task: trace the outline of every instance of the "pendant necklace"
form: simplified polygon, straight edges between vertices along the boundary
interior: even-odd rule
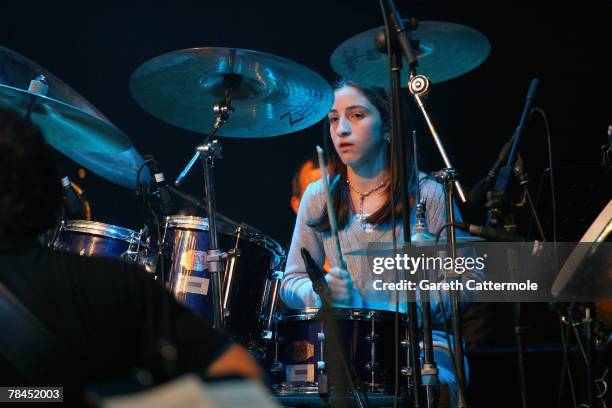
[[[347,182],[349,189],[358,194],[360,198],[360,205],[358,218],[360,219],[361,225],[364,230],[366,229],[364,211],[364,204],[365,198],[384,187],[390,179],[388,178],[372,189],[364,192],[359,191],[352,185],[350,181],[347,176]]]

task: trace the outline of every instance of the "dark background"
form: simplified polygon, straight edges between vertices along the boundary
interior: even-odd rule
[[[1,6],[0,43],[43,66],[81,94],[130,137],[140,154],[152,153],[160,162],[168,178],[174,178],[188,161],[201,136],[161,122],[140,108],[130,96],[128,85],[132,72],[145,61],[169,51],[200,46],[233,47],[256,50],[289,58],[317,72],[330,81],[337,77],[330,67],[329,56],[342,41],[368,29],[383,25],[377,1],[315,1],[273,1],[179,2],[161,7],[147,2],[4,2]],[[598,163],[601,145],[605,143],[609,114],[607,70],[608,31],[605,22],[610,11],[605,3],[587,2],[581,7],[557,4],[553,6],[534,2],[500,2],[398,1],[400,14],[426,20],[447,21],[467,25],[485,34],[491,42],[491,54],[481,66],[463,76],[435,85],[428,101],[431,115],[466,190],[488,172],[499,150],[517,126],[531,78],[540,77],[541,83],[535,103],[547,112],[552,130],[554,164]],[[217,165],[218,211],[232,218],[252,224],[283,244],[290,241],[294,218],[289,205],[291,175],[297,162],[322,140],[321,124],[303,131],[274,138],[253,139],[223,139],[224,157]],[[80,182],[92,204],[93,220],[138,229],[142,220],[133,194],[90,173]],[[541,119],[534,119],[526,129],[520,150],[524,156],[534,185],[546,164],[546,143]],[[428,132],[419,132],[426,171],[443,167]],[[184,191],[200,196],[203,176],[197,171],[189,175]],[[478,223],[480,212],[463,208],[466,217]],[[77,165],[64,164],[75,180]]]
[[[130,137],[140,154],[152,153],[160,161],[168,179],[173,179],[188,161],[202,136],[161,122],[140,108],[130,96],[128,82],[135,69],[151,58],[170,51],[201,46],[251,49],[289,58],[317,72],[332,82],[336,77],[329,64],[330,55],[341,42],[361,32],[383,24],[377,1],[344,0],[316,1],[276,1],[168,2],[163,7],[145,1],[101,2],[3,2],[0,6],[0,43],[41,65],[79,92]],[[435,85],[427,102],[432,118],[467,191],[488,172],[500,149],[517,126],[531,78],[541,78],[535,104],[546,111],[550,123],[554,165],[599,164],[610,118],[609,103],[609,3],[590,1],[565,3],[492,1],[488,2],[397,1],[400,14],[424,20],[447,21],[467,25],[485,34],[491,42],[491,54],[481,66],[463,76]],[[289,243],[295,218],[289,206],[292,173],[297,162],[321,142],[321,124],[303,131],[269,139],[223,139],[224,158],[216,164],[218,210],[228,217],[251,224],[283,244]],[[64,159],[63,167],[84,188],[92,206],[94,220],[138,230],[142,223],[134,192],[113,185],[89,172],[83,180],[77,178],[77,166]],[[548,166],[543,121],[534,118],[526,127],[520,147],[534,190],[544,169]],[[558,340],[555,317],[540,306],[526,312],[534,328],[529,341],[539,343]],[[419,133],[423,167],[430,172],[443,167],[429,135],[424,130]],[[610,195],[610,184],[586,183],[591,177],[583,172],[581,196]],[[198,197],[201,193],[202,174],[192,171],[183,190]],[[569,235],[579,236],[600,209],[588,206],[585,222],[573,227]],[[475,223],[482,223],[483,211],[477,207],[462,206],[464,217]],[[508,310],[496,319],[511,344]],[[570,219],[576,216],[561,198],[559,205],[560,217]],[[544,218],[551,215],[546,195],[539,207]],[[524,229],[528,218],[519,213],[520,227]],[[560,185],[570,185],[561,178]]]

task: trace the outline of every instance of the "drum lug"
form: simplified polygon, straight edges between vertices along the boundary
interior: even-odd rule
[[[284,369],[284,364],[280,363],[274,363],[270,369],[271,372],[276,373],[282,372]]]
[[[380,340],[379,339],[380,336],[376,334],[372,335],[373,334],[369,334],[365,336],[365,341],[369,343],[376,343]]]
[[[319,332],[318,331],[317,336],[318,341],[325,341],[325,336],[324,332]]]
[[[58,240],[61,235],[62,232],[65,228],[65,224],[66,226],[65,220],[61,220],[59,226],[55,230],[53,236],[52,236],[48,246],[52,248],[53,249],[61,250],[65,250],[66,249],[64,245],[60,244],[58,244]]]
[[[369,362],[365,364],[365,368],[367,371],[374,372],[378,371],[380,366],[379,365],[377,362],[373,363]]]
[[[241,250],[238,248],[232,248],[227,251],[226,256],[227,258],[232,257],[236,257],[236,258],[241,256]]]
[[[402,346],[400,347],[407,348],[409,345],[409,341],[407,340],[401,340],[400,345]]]
[[[412,371],[409,367],[402,367],[400,371],[402,375],[406,376],[410,376]]]
[[[271,340],[273,336],[273,331],[271,330],[262,330],[261,334],[261,338],[265,340]]]
[[[275,270],[271,275],[271,279],[280,280],[282,280],[284,276],[284,271]]]
[[[317,361],[317,369],[320,370],[325,370],[326,365],[324,361]]]

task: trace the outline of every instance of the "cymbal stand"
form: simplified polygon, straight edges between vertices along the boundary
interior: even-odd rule
[[[202,159],[203,170],[205,179],[204,186],[204,194],[206,198],[209,233],[209,247],[207,253],[208,270],[211,275],[213,306],[213,327],[220,328],[224,326],[224,314],[221,297],[222,288],[221,275],[224,269],[224,264],[227,254],[218,248],[217,228],[216,199],[213,174],[214,160],[222,158],[220,141],[214,138],[216,134],[229,118],[229,113],[233,111],[231,104],[231,91],[239,85],[239,76],[232,74],[225,74],[223,82],[225,89],[225,94],[223,102],[213,104],[216,119],[211,132],[201,145],[196,147],[196,152],[174,183],[178,187],[198,159]]]
[[[392,0],[381,0],[380,2],[387,29],[387,35],[393,37],[387,39],[390,44],[395,43],[395,47],[389,47],[392,78],[392,104],[397,106],[392,112],[392,116],[399,116],[399,93],[401,86],[398,82],[399,74],[401,67],[401,56],[399,63],[393,59],[399,54],[397,47],[408,61],[410,75],[409,90],[425,119],[446,167],[445,171],[446,179],[451,181],[444,183],[448,222],[454,222],[454,207],[452,202],[453,184],[457,190],[462,202],[466,201],[465,194],[455,175],[452,165],[421,98],[429,91],[431,81],[425,76],[416,74],[418,62],[409,40],[408,35],[401,18]],[[460,323],[457,319],[460,315],[458,293],[451,293],[451,302],[455,342],[454,353],[456,363],[458,394],[458,407],[462,408],[467,406],[464,393],[465,376],[463,361],[463,348]],[[423,371],[428,375],[427,380],[424,384],[426,388],[426,405],[435,407],[437,400],[435,377],[436,366],[433,358],[432,343],[424,346],[425,355]],[[421,371],[418,356],[411,356],[412,363],[414,391],[414,405],[418,408],[421,404],[419,392]],[[455,228],[451,224],[449,234],[449,243],[453,257],[456,255]],[[405,245],[410,245],[411,239],[410,234],[411,230],[404,214],[404,239]],[[408,304],[409,318],[411,319],[417,314],[411,311],[414,302],[409,298]],[[400,171],[401,186],[403,190],[407,184],[405,177],[406,171]],[[424,336],[424,341],[432,342],[432,338],[430,333]],[[402,139],[400,136],[400,158],[406,157],[402,152]],[[415,343],[414,331],[410,330],[411,343]],[[430,322],[424,322],[423,327],[431,331]],[[407,202],[404,192],[402,203]],[[422,304],[422,307],[430,307],[430,304]],[[429,314],[425,313],[422,317],[427,318]],[[410,351],[414,353],[414,346]]]
[[[442,178],[444,186],[446,206],[447,222],[449,224],[448,241],[451,257],[454,261],[456,253],[455,209],[453,203],[453,191],[456,190],[462,202],[466,202],[466,197],[464,191],[456,177],[456,172],[452,165],[440,138],[421,98],[429,92],[431,84],[430,80],[425,76],[412,74],[407,86],[424,118],[437,147],[445,166]],[[461,324],[460,303],[459,290],[451,290],[449,294],[451,303],[451,315],[453,338],[453,352],[456,375],[457,392],[458,398],[457,404],[459,408],[467,407],[467,402],[465,398],[465,378],[463,340]],[[448,271],[446,277],[456,281],[460,276],[453,271]]]

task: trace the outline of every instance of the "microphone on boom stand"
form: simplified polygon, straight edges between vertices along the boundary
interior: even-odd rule
[[[339,401],[343,401],[345,397],[342,392],[348,388],[353,396],[356,406],[362,408],[369,405],[358,384],[358,380],[355,369],[351,362],[346,359],[342,345],[341,334],[337,326],[332,312],[331,299],[331,291],[325,279],[323,271],[316,263],[306,248],[302,247],[301,252],[308,276],[312,283],[313,289],[321,299],[321,307],[319,312],[326,338],[326,343],[330,345],[331,353],[327,353],[328,356],[335,357],[337,364],[330,364],[332,371],[332,376],[337,379],[337,391],[339,391]],[[329,395],[329,391],[328,382],[326,374],[322,372],[319,378],[319,394],[326,403]]]

